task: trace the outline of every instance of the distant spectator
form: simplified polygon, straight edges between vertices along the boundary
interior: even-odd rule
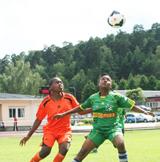
[[[1,127],[2,128],[6,129],[5,128],[5,126],[3,121],[2,120]]]
[[[14,119],[13,131],[18,131],[17,120],[17,118],[15,116]]]
[[[0,121],[0,130],[3,131],[5,130],[5,126],[3,121]]]

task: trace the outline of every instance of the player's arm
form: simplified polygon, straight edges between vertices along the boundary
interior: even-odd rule
[[[29,139],[39,126],[40,125],[42,121],[37,118],[34,122],[32,127],[30,131],[29,131],[27,135],[20,140],[20,145],[22,145],[22,146],[26,144],[26,143]]]
[[[143,110],[143,109],[136,105],[134,105],[131,110],[132,111],[139,113],[142,113],[148,115],[154,116],[153,112]]]
[[[92,108],[88,108],[84,110],[81,109],[80,113],[79,111],[78,114],[83,115],[90,113],[92,113]]]
[[[152,112],[146,111],[139,107],[140,106],[135,105],[135,101],[131,100],[131,99],[121,95],[117,95],[117,96],[119,100],[118,100],[121,105],[119,106],[122,107],[129,107],[132,109],[130,110],[138,113],[142,113],[148,115],[154,116],[154,114]]]
[[[53,119],[58,119],[70,114],[77,113],[78,113],[83,110],[80,108],[82,107],[78,106],[75,108],[62,113],[57,114],[53,116]]]

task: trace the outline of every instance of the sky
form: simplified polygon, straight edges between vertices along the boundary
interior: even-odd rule
[[[134,25],[143,25],[145,30],[150,29],[153,23],[160,23],[160,18],[159,5],[158,0],[0,0],[0,59],[2,59],[6,54],[10,55],[15,54],[19,54],[23,51],[27,53],[27,51],[34,50],[42,50],[44,47],[54,45],[62,47],[64,41],[76,44],[80,41],[88,41],[90,37],[97,37],[104,38],[108,34],[116,34],[119,30],[111,27],[107,24],[108,15],[109,16],[113,10],[117,10],[124,15],[126,19],[126,23],[119,29],[126,32],[131,33],[133,30]]]

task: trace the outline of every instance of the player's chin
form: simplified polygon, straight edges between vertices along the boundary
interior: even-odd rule
[[[109,84],[108,84],[104,87],[108,90],[112,89],[111,88],[111,85]]]
[[[108,90],[109,88],[109,86],[105,85],[101,86],[102,89],[104,89]]]
[[[64,89],[60,87],[59,90],[59,92],[63,92]]]
[[[111,84],[107,83],[108,84],[101,85],[106,88],[107,88],[107,89],[111,87]]]

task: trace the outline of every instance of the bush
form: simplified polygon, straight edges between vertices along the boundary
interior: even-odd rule
[[[92,118],[85,118],[80,121],[83,122],[85,124],[92,124],[93,120]]]

